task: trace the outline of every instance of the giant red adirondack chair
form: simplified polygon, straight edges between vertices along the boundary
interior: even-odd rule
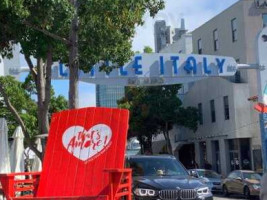
[[[43,171],[39,173],[35,172],[23,173],[2,174],[0,177],[4,192],[8,200],[13,199],[81,199],[116,200],[125,197],[126,199],[131,200],[131,169],[124,169],[124,161],[128,126],[129,112],[123,109],[95,108],[86,108],[82,109],[70,110],[54,114],[52,118],[43,164]],[[25,180],[15,179],[20,175],[25,175]],[[29,191],[26,196],[21,196],[25,191]]]

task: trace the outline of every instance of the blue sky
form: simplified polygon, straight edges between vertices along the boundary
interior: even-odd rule
[[[144,16],[145,24],[141,27],[137,27],[135,36],[133,39],[133,51],[142,51],[144,46],[151,46],[154,50],[154,33],[153,27],[156,20],[165,20],[167,24],[173,27],[180,27],[181,18],[185,18],[186,28],[191,31],[200,26],[219,13],[230,6],[239,0],[166,0],[166,8],[158,13],[158,14],[154,19],[150,18],[148,13]],[[95,85],[81,82],[79,84],[79,106],[82,107],[91,106],[95,106],[96,101],[95,96]],[[59,80],[51,82],[55,90],[57,95],[62,95],[68,98],[68,88],[69,86],[68,81]],[[24,67],[26,65],[25,61],[22,61]]]

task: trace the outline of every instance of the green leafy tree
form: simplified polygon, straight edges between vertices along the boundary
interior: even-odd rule
[[[89,71],[94,64],[102,61],[110,61],[117,64],[117,66],[107,66],[103,63],[102,69],[109,72],[115,67],[121,66],[129,60],[133,53],[131,50],[131,43],[135,33],[135,26],[143,24],[143,16],[148,10],[153,17],[159,10],[164,8],[164,0],[97,0],[84,0],[80,1],[76,0],[71,0],[72,4],[74,8],[75,12],[71,27],[69,40],[71,43],[69,53],[70,81],[69,100],[71,109],[77,106],[77,94],[78,68]]]
[[[70,72],[69,85],[69,108],[76,108],[78,104],[78,72],[80,68],[86,72],[90,71],[92,66],[97,63],[103,63],[102,69],[106,71],[110,71],[115,67],[123,65],[132,56],[131,45],[131,40],[134,35],[136,25],[143,25],[143,16],[148,10],[153,17],[159,10],[164,8],[164,4],[163,0],[63,0],[48,0],[44,1],[28,0],[5,0],[0,2],[0,54],[4,57],[12,58],[12,48],[14,44],[20,44],[21,48],[30,70],[36,87],[38,101],[37,102],[38,126],[39,134],[47,133],[49,128],[49,107],[51,96],[51,71],[52,63],[59,60],[67,64]],[[106,66],[103,61],[109,60],[118,66]],[[8,96],[4,95],[4,89],[3,84],[1,92],[4,97],[6,102],[8,102]],[[23,120],[18,116],[17,120],[23,128]],[[33,65],[31,57],[35,58],[37,62],[36,66]],[[32,145],[33,151],[38,151]],[[12,105],[8,108],[12,109]]]
[[[20,117],[24,125],[26,126],[22,128],[28,130],[24,134],[29,135],[25,139],[27,140],[35,135],[39,131],[36,129],[37,123],[36,113],[37,107],[36,103],[32,100],[30,96],[23,87],[22,83],[15,80],[15,78],[10,76],[0,77],[0,92],[4,87],[4,92],[0,94],[0,117],[7,119],[9,129],[9,133],[12,134],[17,126],[19,125],[16,118]],[[4,95],[8,95],[8,102],[5,101]],[[9,106],[13,106],[12,107],[13,112],[10,112]]]
[[[72,14],[73,9],[68,0],[54,1],[51,0],[45,1],[22,0],[16,1],[6,0],[0,2],[0,54],[3,57],[12,58],[12,49],[14,44],[21,44],[21,50],[28,64],[32,77],[33,83],[30,87],[34,87],[37,95],[37,120],[38,134],[48,133],[49,125],[49,106],[51,98],[51,70],[53,62],[64,58],[67,54],[67,50],[66,46],[67,42],[63,39],[58,37],[57,35],[63,35],[68,36],[68,31],[67,26],[71,24]],[[24,123],[24,121],[19,114],[12,102],[7,94],[5,86],[3,82],[0,86],[1,88],[1,93],[8,106],[10,112],[17,116],[15,118],[21,126],[25,135],[26,140],[30,142],[30,137],[26,133],[27,126]],[[33,144],[29,144],[30,148],[40,157],[40,154]],[[33,63],[31,57],[35,58],[37,63],[35,67]]]
[[[130,109],[131,113],[130,124],[130,130],[131,136],[136,136],[139,138],[141,145],[149,151],[151,151],[151,143],[153,135],[161,133],[164,135],[166,142],[168,154],[172,154],[172,145],[171,145],[169,132],[173,127],[174,125],[178,125],[186,127],[196,131],[198,124],[198,112],[196,108],[189,107],[187,108],[182,107],[182,104],[178,97],[178,91],[181,87],[181,85],[170,85],[168,86],[140,87],[136,88],[132,87],[126,89],[126,93],[125,97],[118,102],[121,107]]]
[[[147,46],[145,46],[143,51],[145,52],[143,53],[153,53],[153,49],[151,47]]]
[[[31,97],[36,94],[36,89],[30,76],[27,77],[24,83],[18,82],[14,77],[8,76],[4,77],[0,77],[0,117],[6,119],[8,123],[9,133],[10,137],[14,131],[17,126],[23,125],[24,134],[26,135],[25,139],[28,145],[29,146],[33,144],[35,137],[39,132],[36,128],[38,123],[37,104]],[[51,103],[49,107],[49,117],[52,113],[67,109],[68,105],[67,100],[62,96],[55,96],[53,89],[51,89]],[[2,98],[6,95],[9,98]],[[22,123],[17,122],[22,119]]]
[[[128,137],[130,138],[136,136],[140,142],[141,146],[141,150],[143,154],[146,150],[148,152],[152,152],[152,137],[156,132],[157,134],[158,129],[154,122],[153,123],[153,118],[151,117],[150,108],[148,104],[146,102],[146,92],[145,88],[141,87],[126,87],[125,92],[125,97],[118,101],[118,106],[121,108],[125,108],[130,110],[130,127]]]
[[[1,54],[6,56],[10,55],[11,44],[20,42],[22,46],[28,47],[22,52],[32,55],[38,53],[42,58],[48,53],[57,52],[59,57],[63,62],[67,62],[70,72],[69,105],[70,109],[77,107],[78,101],[78,72],[79,68],[85,71],[89,71],[94,64],[108,60],[120,66],[129,60],[132,55],[131,46],[132,38],[135,32],[135,26],[143,24],[143,16],[148,10],[152,18],[159,10],[164,8],[164,0],[63,0],[59,1],[53,0],[42,1],[24,0],[17,1],[9,0],[5,0],[0,2],[0,24],[1,28],[0,35],[0,42],[2,47],[5,51]],[[113,66],[106,66],[103,64],[102,69],[108,71],[112,70]]]

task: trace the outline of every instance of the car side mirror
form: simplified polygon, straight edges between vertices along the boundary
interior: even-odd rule
[[[190,176],[192,176],[198,178],[196,171],[190,171]]]

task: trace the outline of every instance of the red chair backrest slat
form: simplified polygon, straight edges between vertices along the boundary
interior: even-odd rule
[[[53,115],[43,164],[43,169],[40,180],[37,197],[82,196],[91,196],[107,194],[107,190],[109,182],[108,175],[103,169],[124,168],[124,161],[128,127],[129,111],[122,109],[98,108],[85,108],[74,110],[64,111]]]

